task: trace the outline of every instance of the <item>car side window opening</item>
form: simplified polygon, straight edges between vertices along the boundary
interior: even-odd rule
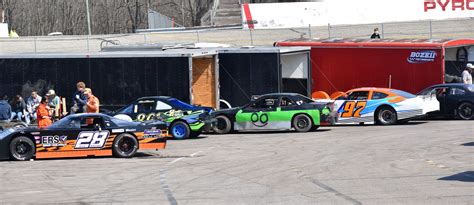
[[[375,100],[384,99],[389,96],[388,95],[388,94],[380,92],[374,91],[372,95],[372,98],[370,99]]]
[[[280,101],[280,107],[285,107],[296,106],[296,103],[294,101],[287,97],[282,97]]]
[[[277,105],[278,99],[273,97],[269,98],[262,99],[254,103],[251,107],[251,108],[258,109],[271,109],[276,107]]]
[[[463,90],[459,88],[451,88],[449,92],[449,95],[465,95],[466,92]]]
[[[81,118],[80,123],[80,128],[85,128],[89,129],[99,127],[103,128],[105,127],[103,121],[103,119],[99,117],[83,117],[85,118]]]
[[[156,106],[155,110],[157,111],[170,110],[173,108],[169,105],[161,101],[156,101]]]
[[[368,100],[368,98],[369,92],[367,91],[355,91],[357,92],[353,92],[348,95],[347,100]]]
[[[134,112],[137,113],[145,113],[154,111],[156,106],[154,105],[156,104],[155,101],[149,100],[147,101],[139,101],[136,106]]]

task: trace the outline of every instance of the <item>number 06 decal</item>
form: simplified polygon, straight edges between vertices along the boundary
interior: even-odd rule
[[[76,141],[75,148],[76,149],[100,148],[103,148],[109,135],[109,131],[85,131],[80,133]]]
[[[341,117],[360,117],[360,113],[366,106],[367,102],[365,101],[357,101],[359,102],[353,101],[348,101],[344,103],[343,112],[342,111]]]

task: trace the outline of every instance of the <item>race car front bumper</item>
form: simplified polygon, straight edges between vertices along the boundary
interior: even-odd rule
[[[216,126],[217,122],[217,119],[215,119],[211,118],[213,119],[208,119],[203,121],[205,124],[202,129],[202,133],[203,132],[207,133],[212,132],[213,127]]]

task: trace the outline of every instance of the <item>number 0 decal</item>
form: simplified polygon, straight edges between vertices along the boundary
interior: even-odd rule
[[[360,117],[360,113],[366,106],[367,102],[365,101],[361,101],[357,102],[353,101],[348,101],[344,103],[343,112],[342,111],[341,117]]]
[[[76,149],[100,148],[103,148],[109,135],[109,131],[86,131],[80,133],[76,141],[75,148]]]

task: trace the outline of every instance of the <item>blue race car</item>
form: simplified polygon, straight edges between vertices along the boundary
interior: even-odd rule
[[[130,104],[114,112],[108,114],[121,119],[131,121],[142,121],[159,120],[168,123],[171,136],[177,139],[185,139],[191,137],[197,137],[204,131],[209,131],[212,127],[215,120],[212,120],[209,114],[213,109],[209,107],[206,107],[191,105],[174,98],[166,96],[150,96],[146,97],[143,97],[136,100]]]

